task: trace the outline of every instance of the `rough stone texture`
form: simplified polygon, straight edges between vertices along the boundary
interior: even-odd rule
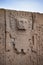
[[[5,11],[4,10],[0,10],[0,65],[5,65],[5,60],[4,62],[5,58],[5,18],[4,14],[5,16]]]
[[[43,65],[43,14],[38,13],[26,12],[20,11],[8,10],[0,9],[0,65]]]

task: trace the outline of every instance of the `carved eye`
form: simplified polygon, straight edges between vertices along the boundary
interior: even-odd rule
[[[24,21],[23,23],[23,21],[19,21],[19,26],[23,26]]]
[[[23,23],[23,21],[19,21],[22,23]]]

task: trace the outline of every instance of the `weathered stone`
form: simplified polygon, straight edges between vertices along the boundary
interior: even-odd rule
[[[20,11],[16,11],[10,10],[0,9],[0,65],[43,65],[43,14],[37,13],[26,12]]]
[[[26,30],[27,28],[27,23],[28,25],[27,21],[28,22],[26,19],[22,18],[18,18],[17,21],[17,26],[19,30]]]

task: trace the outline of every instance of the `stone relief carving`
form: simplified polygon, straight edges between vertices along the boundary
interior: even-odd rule
[[[26,30],[27,29],[26,25],[27,25],[28,20],[27,20],[23,18],[18,18],[17,21],[17,28],[20,30]]]
[[[2,20],[3,17],[2,18],[0,13],[0,20],[1,20],[0,23],[0,52],[1,50],[0,55],[0,59],[1,57],[0,61],[1,65],[4,65],[2,64],[7,65],[20,65],[18,64],[23,65],[43,65],[43,21],[41,24],[42,19],[41,22],[39,18],[41,16],[37,17],[37,22],[36,19],[36,14],[32,13],[34,14],[31,13],[31,15],[27,13],[23,12],[25,13],[21,12],[20,11],[20,15],[19,12],[15,12],[7,11],[6,14],[6,18],[5,16],[6,20],[6,21],[3,19]],[[6,32],[5,31],[5,26],[4,28],[5,24],[5,23],[1,22],[2,21],[4,20],[6,22]],[[3,56],[3,62],[4,60],[6,64],[5,64],[1,62],[2,60],[1,61],[2,58]],[[5,49],[5,44],[3,43],[6,43],[7,52]],[[5,38],[5,33],[6,35],[6,41]],[[6,55],[3,55],[3,53],[4,51],[5,53],[4,54]],[[4,15],[3,13],[2,17],[3,15]]]
[[[29,30],[28,33],[25,32],[26,31],[28,30],[29,24],[28,24],[28,20],[24,18],[17,18],[16,20],[13,21],[13,23],[12,23],[12,19],[10,21],[11,22],[10,24],[10,27],[12,27],[11,23],[13,24],[13,27],[15,25],[14,29],[12,28],[12,29],[10,28],[12,32],[12,29],[15,31],[11,33],[14,33],[16,31],[16,34],[17,36],[16,37],[17,37],[17,39],[15,38],[15,41],[14,38],[15,36],[12,36],[12,34],[10,34],[11,41],[13,43],[13,47],[16,52],[17,53],[21,54],[21,51],[23,54],[26,54],[27,51],[27,52],[29,47],[28,46],[29,44],[28,40],[24,42],[25,39],[27,39],[28,36],[28,34],[31,34],[29,33]],[[28,45],[22,46],[23,44],[25,44],[25,43],[28,44]],[[25,38],[23,38],[23,34],[22,33],[24,33]],[[18,33],[17,33],[19,31],[20,34],[18,35]],[[21,48],[19,49],[19,44]],[[15,30],[17,26],[17,30]],[[17,22],[14,24],[14,22]],[[22,31],[22,33],[20,31]],[[25,49],[27,47],[27,49]],[[19,39],[21,39],[19,40]],[[20,40],[22,40],[20,41]],[[22,42],[20,43],[20,42]],[[24,32],[23,31],[24,31]]]

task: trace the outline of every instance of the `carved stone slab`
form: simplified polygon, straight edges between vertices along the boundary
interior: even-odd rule
[[[35,13],[27,12],[19,11],[5,10],[0,10],[0,65],[43,65],[43,14]]]

